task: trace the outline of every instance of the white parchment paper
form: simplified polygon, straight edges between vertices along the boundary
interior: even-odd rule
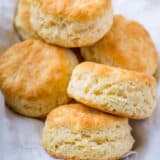
[[[41,146],[41,132],[44,125],[42,121],[34,119],[24,117],[16,114],[7,108],[4,103],[4,99],[1,93],[0,96],[0,160],[53,160],[43,149]],[[159,160],[160,150],[160,99],[160,87],[159,83],[160,73],[160,69],[158,69],[157,77],[158,83],[157,89],[158,93],[157,108],[151,119],[143,121],[130,121],[133,128],[133,134],[136,140],[134,151],[137,153],[130,154],[132,155],[125,159],[132,160]],[[123,14],[127,17],[138,21],[145,26],[150,33],[152,38],[156,45],[158,51],[160,54],[160,0],[113,0],[114,12]],[[15,8],[17,0],[0,0],[0,55],[10,46],[15,43],[19,41],[19,39],[13,27],[13,20]]]

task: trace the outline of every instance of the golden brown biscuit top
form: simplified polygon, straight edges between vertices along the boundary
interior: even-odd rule
[[[16,29],[18,30],[16,31],[20,33],[20,37],[24,39],[28,39],[32,37],[38,38],[38,37],[37,33],[33,30],[30,20],[31,13],[30,12],[31,0],[19,0],[16,11],[14,24]]]
[[[23,23],[25,23],[24,26],[25,24],[28,29],[32,29],[30,22],[30,0],[20,0],[18,6],[18,12],[17,12],[19,17],[20,17],[22,21],[23,19]]]
[[[46,93],[48,94],[53,90],[52,86],[56,86],[56,84],[68,82],[69,77],[74,66],[77,62],[76,58],[71,60],[73,62],[70,62],[70,58],[72,54],[71,50],[64,49],[46,44],[44,42],[37,40],[26,40],[28,41],[21,42],[14,45],[5,52],[0,58],[0,88],[7,94],[19,94],[24,97],[29,98],[37,97],[40,98],[43,96],[43,98],[49,96],[44,94]]]
[[[84,105],[80,104],[71,104],[67,105],[64,105],[57,108],[50,112],[47,118],[46,124],[47,123],[51,128],[54,127],[67,127],[74,130],[88,130],[112,128],[116,127],[116,125],[120,124],[126,126],[128,125],[128,119],[126,118],[115,117],[111,115],[107,114],[104,113],[94,109],[92,109]]]
[[[154,74],[155,71],[157,66],[158,60],[158,56],[157,51],[154,45],[148,32],[138,23],[134,21],[130,21],[126,19],[122,16],[116,15],[118,16],[114,16],[114,22],[112,27],[110,31],[97,43],[92,47],[97,48],[99,48],[103,54],[102,56],[106,56],[108,60],[116,66],[122,67],[128,69],[145,72],[150,74]]]
[[[109,65],[100,64],[92,62],[84,62],[78,65],[77,65],[73,71],[75,73],[81,74],[82,73],[87,73],[94,75],[96,77],[100,76],[101,77],[107,77],[111,79],[112,77],[112,79],[115,83],[120,81],[131,80],[137,81],[150,87],[155,87],[156,83],[156,81],[154,77],[142,72],[139,72],[128,70],[115,67],[107,66]]]
[[[106,10],[111,8],[111,0],[35,0],[32,2],[34,5],[38,5],[39,7],[44,13],[49,14],[53,16],[60,17],[70,20],[87,21],[92,20],[95,18],[97,18],[103,16],[106,11]]]

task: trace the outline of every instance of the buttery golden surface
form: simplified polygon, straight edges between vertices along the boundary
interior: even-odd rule
[[[27,39],[34,38],[38,38],[38,36],[33,29],[30,22],[30,8],[31,0],[19,0],[18,5],[17,3],[17,8],[15,17],[14,22],[16,29],[20,35],[22,39],[26,40]]]
[[[46,44],[44,42],[37,40],[26,40],[28,41],[21,42],[14,45],[5,52],[0,58],[0,87],[5,97],[7,103],[11,108],[17,112],[27,116],[38,117],[45,116],[50,110],[58,105],[67,103],[70,99],[68,97],[66,93],[66,89],[69,81],[72,70],[78,63],[77,59],[73,53],[69,50]]]
[[[114,16],[114,21],[110,31],[99,41],[93,45],[88,47],[81,48],[81,52],[85,60],[97,62],[115,66],[123,68],[137,71],[141,72],[145,72],[151,75],[155,73],[157,67],[158,61],[158,56],[157,51],[151,38],[149,34],[144,27],[137,22],[128,20],[124,17],[119,15],[115,15],[117,16]]]
[[[72,0],[35,0],[32,2],[35,5],[39,6],[40,9],[45,13],[50,15],[54,15],[54,16],[63,18],[64,17],[69,20],[80,21],[84,21],[93,20],[102,16],[103,16],[106,11],[107,10],[111,8],[111,0]]]
[[[47,117],[47,124],[52,126],[53,127],[61,127],[72,128],[73,130],[80,131],[92,130],[92,131],[96,129],[113,128],[115,127],[116,129],[116,125],[123,123],[124,127],[128,125],[128,120],[127,118],[123,118],[117,117],[107,114],[104,113],[94,109],[92,109],[82,104],[67,104],[69,105],[64,105],[55,109],[52,112],[51,111]]]

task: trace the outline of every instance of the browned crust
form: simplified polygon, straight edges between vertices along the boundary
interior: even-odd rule
[[[103,0],[95,2],[92,2],[92,0],[86,0],[80,1],[76,0],[79,5],[74,6],[75,1],[67,0],[60,0],[62,1],[54,0],[44,0],[46,1],[38,0],[34,0],[33,5],[39,6],[39,7],[44,13],[58,17],[64,17],[69,20],[86,21],[90,20],[104,16],[104,12],[105,14],[106,10],[110,10],[112,7],[112,5],[111,0]]]

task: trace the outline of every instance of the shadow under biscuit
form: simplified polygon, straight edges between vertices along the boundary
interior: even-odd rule
[[[155,74],[156,75],[154,75],[157,81],[157,83],[160,79],[160,58],[159,56],[157,69]]]
[[[72,48],[72,50],[75,54],[79,61],[79,62],[83,62],[84,60],[84,59],[81,54],[80,52],[80,48]]]
[[[140,127],[141,128],[140,122],[142,125],[142,123],[146,123],[144,122],[148,120],[142,120],[141,122],[139,121],[134,120],[130,120],[130,125],[131,125],[133,129],[132,130],[132,134],[135,139],[134,149],[138,149],[144,146],[145,146],[146,142],[147,142],[147,138],[146,134],[143,134],[143,136],[141,136],[142,134],[138,132],[142,132],[141,131]],[[143,130],[144,133],[147,131]]]

